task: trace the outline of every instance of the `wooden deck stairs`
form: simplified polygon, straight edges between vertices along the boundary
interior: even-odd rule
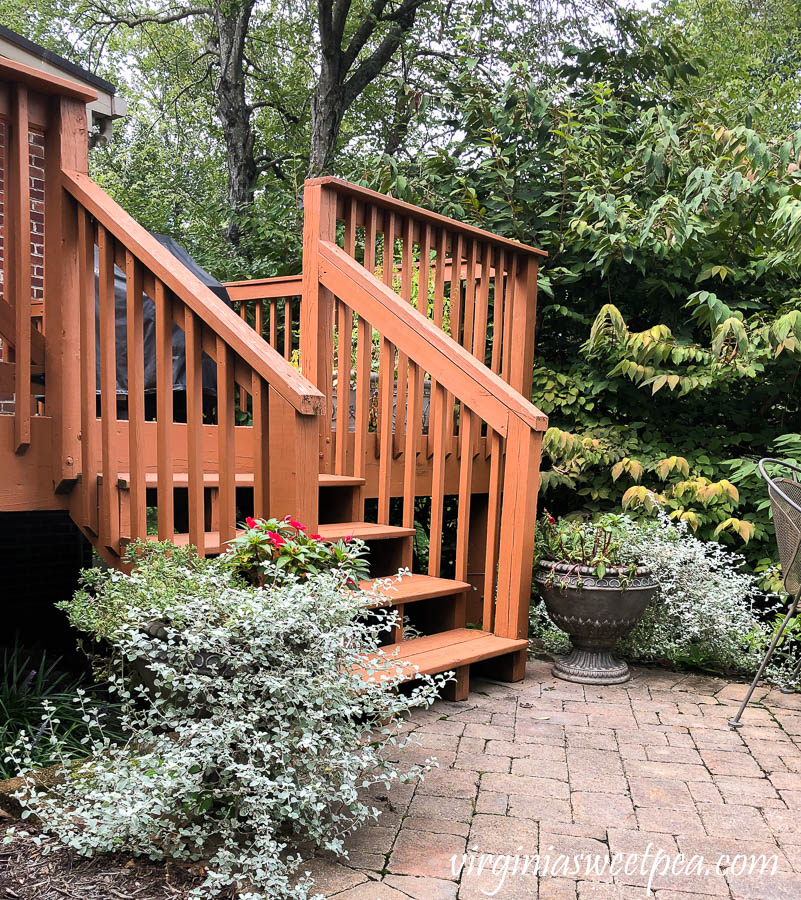
[[[448,696],[466,698],[471,665],[490,664],[496,677],[518,681],[524,673],[540,446],[547,419],[530,401],[540,251],[334,178],[313,179],[304,186],[303,274],[228,284],[232,311],[110,198],[88,175],[86,105],[93,97],[86,87],[0,59],[0,198],[3,213],[0,387],[13,414],[0,416],[0,511],[65,509],[102,557],[119,566],[127,543],[137,538],[195,545],[201,554],[220,554],[245,516],[294,516],[326,538],[359,537],[370,547],[371,587],[382,578],[375,605],[395,607],[423,638],[397,628],[382,653],[395,653],[404,675],[456,671]],[[125,274],[123,300],[115,296],[115,275]],[[384,582],[406,566],[413,575]]]

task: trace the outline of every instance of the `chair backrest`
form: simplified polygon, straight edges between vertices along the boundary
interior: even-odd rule
[[[779,460],[763,459],[759,465],[760,472],[767,483],[780,559],[783,572],[785,589],[794,596],[801,588],[801,481],[797,480],[796,473],[801,472],[796,466]],[[769,476],[764,466],[771,463],[792,473],[793,477],[777,476]]]

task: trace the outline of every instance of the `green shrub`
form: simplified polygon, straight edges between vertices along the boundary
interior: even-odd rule
[[[17,774],[16,768],[5,756],[22,731],[30,746],[33,765],[43,767],[59,762],[63,758],[84,756],[86,751],[81,741],[87,736],[87,726],[83,718],[83,703],[93,703],[89,697],[82,702],[78,693],[83,679],[72,677],[60,668],[60,658],[48,661],[45,651],[35,660],[18,644],[4,650],[0,666],[0,779],[12,778]],[[46,734],[42,726],[42,718],[46,711],[51,711],[54,724],[53,732]],[[103,708],[110,711],[107,703]]]
[[[30,778],[19,799],[42,822],[45,834],[86,855],[119,850],[156,859],[207,859],[209,875],[193,897],[215,897],[234,888],[250,899],[307,898],[310,887],[304,877],[296,884],[299,845],[310,843],[343,853],[343,835],[379,814],[363,796],[370,786],[418,776],[427,766],[402,771],[383,757],[386,744],[404,744],[397,725],[410,709],[431,704],[445,677],[424,678],[406,695],[395,690],[402,676],[397,665],[381,656],[370,664],[375,673],[369,680],[362,671],[367,654],[376,654],[382,633],[394,623],[363,616],[366,595],[352,589],[347,568],[280,579],[263,589],[244,582],[225,559],[206,560],[168,545],[132,546],[133,573],[91,571],[67,608],[72,624],[110,647],[112,687],[121,698],[126,743],[111,745],[92,719],[91,759],[73,769],[56,795],[41,791]],[[21,740],[12,753],[19,765],[31,765],[29,740]],[[149,687],[136,684],[136,672],[148,675]]]

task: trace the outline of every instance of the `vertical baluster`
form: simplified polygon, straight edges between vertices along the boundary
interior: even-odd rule
[[[440,576],[441,562],[444,504],[445,470],[447,433],[446,394],[444,387],[432,380],[431,411],[429,434],[433,433],[433,450],[431,504],[431,520],[429,538],[429,556],[428,575]]]
[[[236,522],[235,461],[235,425],[233,403],[234,388],[233,361],[230,349],[222,338],[217,337],[216,344],[217,368],[217,454],[219,469],[219,504],[220,542],[221,546],[235,536]]]
[[[125,256],[128,400],[129,470],[129,484],[131,511],[131,536],[135,539],[145,539],[147,534],[144,447],[144,347],[143,320],[143,278],[141,266],[130,251],[126,250]]]
[[[114,283],[114,239],[102,226],[98,226],[100,331],[101,447],[103,473],[100,509],[100,529],[105,545],[114,552],[119,553],[120,529],[117,460],[114,450],[117,414],[116,405],[116,361],[115,338],[116,321]]]
[[[518,261],[518,254],[513,254],[508,261],[508,265],[504,303],[504,333],[502,349],[502,376],[507,383],[511,383],[511,360],[514,326],[514,304],[515,286],[517,281]]]
[[[365,231],[364,266],[370,274],[375,274],[376,266],[377,210],[376,205],[370,204],[365,207]],[[357,395],[359,391],[359,375],[367,381],[363,388],[366,392],[368,417],[365,421],[365,433],[361,436],[365,442],[365,453],[366,451],[367,432],[369,428],[369,412],[371,400],[372,388],[371,370],[372,372],[373,337],[372,328],[368,324],[367,329],[368,338],[364,343],[368,363],[366,369],[360,362],[357,372]],[[377,458],[379,454],[379,428],[377,423],[375,454]],[[366,469],[362,468],[362,478]],[[360,333],[360,347],[362,342]],[[366,458],[363,466],[366,467]]]
[[[468,545],[472,489],[474,433],[473,419],[479,419],[462,403],[459,433],[460,449],[460,463],[457,526],[456,563],[455,579],[467,581]]]
[[[157,391],[157,467],[158,535],[160,541],[171,541],[174,537],[173,417],[173,321],[171,296],[161,281],[157,280],[155,285],[156,367]]]
[[[269,385],[253,371],[252,377],[253,419],[254,475],[254,517],[259,518],[268,518],[270,513],[270,450],[269,411]]]
[[[293,307],[293,303],[289,298],[285,298],[284,305],[284,358],[290,361],[292,352],[292,343],[293,329],[292,325]]]
[[[503,344],[504,340],[504,295],[506,256],[505,250],[501,247],[496,252],[493,300],[493,324],[491,361],[490,366],[493,372],[499,375],[501,374]],[[484,454],[487,459],[492,451],[493,441],[492,429],[488,427]]]
[[[335,470],[337,474],[345,474],[346,470],[347,449],[350,413],[350,371],[353,342],[353,315],[349,307],[341,301],[337,301],[337,370],[335,452]]]
[[[393,400],[395,376],[395,346],[382,336],[379,364],[379,392],[380,398],[379,417],[379,472],[378,495],[378,522],[385,524],[389,524],[391,487],[393,412]]]
[[[356,390],[354,461],[354,475],[361,478],[366,478],[366,461],[370,406],[371,374],[372,326],[360,315],[357,324]]]
[[[482,627],[486,631],[494,631],[495,589],[496,585],[499,545],[501,490],[503,462],[503,440],[501,435],[491,429],[487,436],[491,449],[488,495],[487,531],[485,565]]]
[[[489,243],[485,243],[482,248],[481,259],[481,276],[476,290],[475,323],[473,335],[473,353],[482,364],[486,364],[488,311],[490,278],[492,255],[492,248]]]
[[[5,214],[14,225],[5,232],[12,237],[11,264],[6,270],[11,272],[13,281],[12,295],[15,306],[15,385],[14,444],[16,452],[22,452],[29,446],[31,437],[31,243],[31,213],[30,192],[28,91],[25,85],[17,83],[14,88],[10,154],[11,165],[6,173],[5,197],[11,199]]]
[[[498,248],[495,267],[493,303],[493,326],[491,368],[496,374],[500,374],[501,370],[502,349],[504,337],[503,333],[504,329],[503,313],[504,309],[504,277],[506,261],[506,254],[504,248]]]
[[[409,405],[402,401],[407,388],[408,372],[408,356],[399,350],[398,357],[397,398],[396,405],[397,409],[393,443],[394,457],[400,456],[405,444],[404,433],[407,426],[406,421],[406,413]],[[401,296],[403,300],[411,305],[412,299],[413,238],[413,227],[414,223],[411,217],[406,217],[403,230],[401,257]]]
[[[414,361],[410,361],[408,367],[407,416],[405,437],[404,460],[403,527],[414,527],[416,484],[417,439],[421,425],[422,397],[423,374],[420,368]]]
[[[188,473],[189,543],[196,546],[200,555],[205,556],[205,529],[204,484],[202,457],[203,417],[202,349],[201,321],[185,306],[186,378],[187,433]]]
[[[476,240],[468,239],[467,244],[467,251],[464,306],[464,319],[462,344],[469,352],[473,353],[474,347],[474,326],[476,291],[476,262],[479,249]]]
[[[239,314],[242,320],[247,324],[247,301],[241,300],[239,303]]]
[[[260,338],[265,339],[264,328],[264,299],[257,299],[255,306],[255,314],[254,327]]]
[[[428,298],[430,280],[431,250],[431,225],[420,223],[420,257],[417,308],[422,315],[429,317]],[[434,321],[440,328],[442,323],[442,311],[440,307],[440,318],[438,323],[435,314]]]
[[[433,320],[438,327],[442,327],[444,319],[444,289],[446,278],[446,259],[448,240],[448,233],[443,227],[438,231],[434,267],[434,287]],[[429,423],[427,441],[427,456],[432,457],[434,450],[434,436],[432,426],[432,417],[436,381],[431,376],[430,380],[429,403]],[[451,306],[449,310],[449,320],[451,333],[453,326],[453,275],[452,273],[451,288]],[[449,396],[446,400],[446,406],[450,408],[452,400]]]
[[[79,204],[77,208],[79,245],[78,249],[80,308],[80,349],[82,476],[81,494],[82,502],[82,523],[97,535],[99,526],[97,519],[97,390],[96,357],[96,319],[94,261],[94,234],[89,215]]]
[[[269,302],[270,304],[270,337],[269,342],[271,346],[277,349],[278,340],[277,339],[277,308],[278,298],[271,298]]]

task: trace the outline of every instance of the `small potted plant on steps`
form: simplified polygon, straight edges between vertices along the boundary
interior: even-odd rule
[[[616,640],[629,632],[639,620],[657,591],[658,584],[649,569],[638,564],[628,548],[619,517],[607,514],[595,522],[576,520],[556,520],[546,513],[540,521],[536,537],[536,563],[535,582],[552,621],[571,638],[572,650],[568,655],[557,660],[553,668],[556,677],[569,681],[588,684],[618,684],[630,680],[628,665],[611,654]]]

